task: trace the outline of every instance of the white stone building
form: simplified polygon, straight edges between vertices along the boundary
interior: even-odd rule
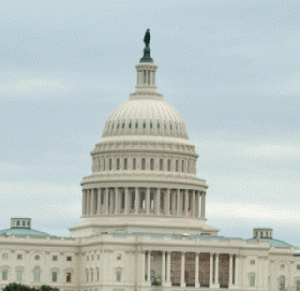
[[[254,229],[252,239],[229,238],[218,236],[218,229],[208,225],[205,213],[206,182],[196,176],[196,162],[198,156],[188,138],[186,127],[179,113],[157,93],[155,82],[157,68],[150,56],[150,50],[148,46],[144,50],[144,56],[136,67],[137,71],[137,81],[135,93],[131,94],[129,100],[120,105],[110,116],[106,122],[102,138],[91,153],[92,159],[92,175],[83,178],[82,184],[83,190],[82,215],[80,223],[70,227],[71,237],[67,238],[53,236],[31,229],[31,220],[27,218],[12,218],[10,229],[0,231],[0,287],[12,282],[17,282],[34,286],[46,284],[65,290],[96,291],[217,290],[221,289],[236,290],[300,290],[300,258],[294,255],[296,248],[284,242],[272,238],[272,229]]]

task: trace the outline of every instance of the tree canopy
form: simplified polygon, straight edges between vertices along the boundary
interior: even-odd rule
[[[26,285],[15,283],[11,283],[7,285],[3,288],[3,291],[59,291],[59,289],[57,288],[46,285],[43,285],[39,287],[31,287]]]

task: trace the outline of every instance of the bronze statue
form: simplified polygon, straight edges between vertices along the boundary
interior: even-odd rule
[[[147,30],[144,37],[144,42],[146,47],[149,47],[150,41],[150,29],[147,29]]]

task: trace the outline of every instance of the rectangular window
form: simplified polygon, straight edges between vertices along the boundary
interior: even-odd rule
[[[97,270],[97,281],[101,280],[100,279],[100,272],[98,268]]]
[[[179,162],[177,159],[176,162],[175,171],[178,172],[179,170]]]
[[[251,265],[255,265],[255,260],[250,260],[250,263]]]
[[[2,256],[3,259],[8,259],[8,253],[3,253]]]
[[[17,260],[22,260],[22,254],[17,254]]]
[[[58,261],[58,257],[59,256],[56,255],[52,256],[52,261]]]
[[[250,276],[250,285],[249,283],[250,287],[255,287],[255,276],[251,275],[253,276]]]
[[[71,256],[67,256],[67,261],[72,261],[72,257]]]
[[[57,282],[58,275],[57,272],[52,272],[52,282]]]
[[[17,271],[16,272],[16,280],[18,281],[22,281],[22,272],[23,271],[19,270]]]
[[[67,273],[66,274],[66,282],[69,283],[71,282],[71,273],[69,272]]]
[[[300,269],[300,265],[298,263],[297,268],[299,271]]]
[[[2,272],[2,280],[7,280],[8,278],[8,272],[9,271],[5,270],[3,271]]]
[[[121,271],[117,271],[116,274],[116,281],[119,282],[121,281]]]
[[[160,159],[160,167],[159,168],[161,172],[163,169],[163,159]]]

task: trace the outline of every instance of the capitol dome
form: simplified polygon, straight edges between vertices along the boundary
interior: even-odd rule
[[[132,99],[120,105],[111,115],[106,122],[103,137],[113,136],[136,135],[168,136],[188,139],[187,131],[183,120],[178,112],[173,106],[161,99],[156,98],[152,98],[149,96],[148,98]]]
[[[110,115],[105,124],[102,137],[91,153],[92,159],[92,171],[91,175],[84,177],[82,182],[83,192],[82,215],[81,222],[70,228],[72,235],[76,237],[93,235],[93,233],[114,231],[137,232],[207,234],[216,235],[218,230],[206,224],[205,203],[207,186],[206,181],[196,176],[196,164],[198,156],[195,150],[195,146],[190,143],[186,127],[182,118],[175,108],[164,100],[162,94],[158,93],[155,83],[157,67],[150,56],[150,48],[146,46],[144,50],[144,56],[136,66],[137,74],[137,81],[134,93]]]

